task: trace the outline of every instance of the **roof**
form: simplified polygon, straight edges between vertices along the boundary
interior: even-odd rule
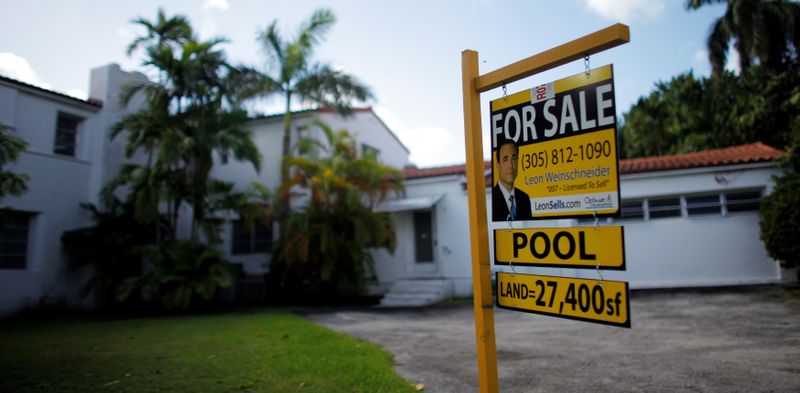
[[[785,152],[757,141],[758,143],[715,149],[705,151],[653,157],[626,159],[620,161],[620,173],[625,174],[705,167],[774,161]]]
[[[759,142],[751,144],[715,149],[704,151],[652,157],[626,159],[620,160],[620,174],[627,174],[673,170],[706,167],[774,161],[785,153],[780,150]],[[406,179],[415,179],[451,175],[466,173],[466,164],[426,168],[405,168],[404,172]],[[483,166],[486,171],[491,170],[491,161],[486,161]],[[491,186],[491,178],[486,184]]]
[[[405,179],[409,179],[433,177],[462,174],[466,173],[466,164],[458,164],[454,165],[426,168],[405,168],[404,171]],[[486,161],[484,164],[484,170],[486,171],[491,169],[491,161]]]
[[[397,136],[374,111],[369,105],[368,107],[358,108],[352,108],[350,112],[357,113],[364,113],[369,112],[374,116],[404,150],[410,154],[410,151]],[[319,113],[336,113],[336,110],[332,108],[318,108],[314,109],[308,109],[291,112],[293,116],[302,116],[311,115]],[[283,113],[277,114],[256,116],[251,119],[253,120],[265,120],[270,121],[283,119],[284,115]]]
[[[47,89],[11,78],[1,75],[0,76],[0,81],[10,83],[18,86],[24,88],[55,97],[84,105],[87,105],[99,108],[103,107],[103,101],[92,99],[85,100],[55,91]]]

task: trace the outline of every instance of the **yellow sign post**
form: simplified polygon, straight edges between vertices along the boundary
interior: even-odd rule
[[[611,270],[625,270],[624,239],[624,231],[622,226],[606,226],[602,227],[533,228],[527,229],[499,229],[494,231],[495,265],[515,265],[553,267],[565,267],[590,269],[601,268]]]
[[[556,67],[584,57],[628,42],[630,38],[629,28],[621,24],[616,24],[606,28],[503,67],[483,75],[479,74],[477,51],[468,50],[462,51],[462,82],[465,132],[467,188],[469,212],[472,268],[479,383],[481,393],[498,392],[498,385],[494,326],[493,303],[491,287],[491,268],[489,254],[482,137],[480,107],[480,93]]]

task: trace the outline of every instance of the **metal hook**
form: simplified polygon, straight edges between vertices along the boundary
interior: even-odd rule
[[[506,102],[508,101],[507,94],[507,88],[505,80],[502,84],[503,98],[504,102]]]
[[[590,78],[591,71],[590,70],[590,57],[588,52],[584,58],[585,70],[585,75],[587,79]]]

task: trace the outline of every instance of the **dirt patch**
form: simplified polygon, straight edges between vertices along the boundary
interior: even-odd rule
[[[495,324],[500,392],[756,392],[799,392],[800,386],[800,290],[780,287],[750,287],[750,288],[679,291],[633,292],[631,298],[632,329],[626,329],[504,310],[495,309]],[[424,384],[427,392],[469,392],[478,390],[473,308],[462,305],[409,310],[363,309],[310,313],[309,318],[332,329],[377,343],[393,353],[398,372],[412,382]]]

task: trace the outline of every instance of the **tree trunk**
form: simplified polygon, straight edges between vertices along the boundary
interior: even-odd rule
[[[288,181],[289,177],[289,166],[288,159],[291,155],[291,122],[292,116],[290,104],[291,102],[291,93],[287,88],[286,97],[286,104],[284,118],[284,125],[282,147],[281,174],[281,185]],[[290,211],[290,202],[288,196],[279,196],[278,217],[285,217],[289,215]]]
[[[289,172],[288,164],[285,159],[291,155],[291,125],[292,115],[290,106],[291,92],[287,91],[286,96],[286,102],[284,118],[284,124],[282,146],[282,161],[281,165],[282,169],[281,176],[281,182],[285,182],[288,178]]]

